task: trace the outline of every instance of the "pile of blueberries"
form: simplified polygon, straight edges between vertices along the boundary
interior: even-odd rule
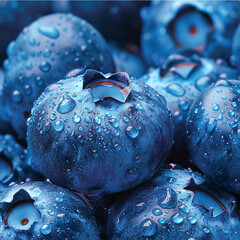
[[[149,1],[25,1],[8,0],[0,2],[0,111],[0,240],[201,240],[240,240],[240,1],[206,1],[199,0]]]

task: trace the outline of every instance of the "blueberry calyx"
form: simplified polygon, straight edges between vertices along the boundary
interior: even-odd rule
[[[187,58],[181,55],[176,54],[169,57],[169,58],[161,68],[160,71],[161,78],[171,72],[178,75],[179,76],[184,79],[187,79],[197,68],[201,66],[201,61],[195,57]]]
[[[117,72],[119,73],[105,75],[98,71],[94,70],[87,70],[83,76],[82,78],[83,80],[83,88],[86,89],[91,89],[91,92],[93,97],[93,101],[96,102],[109,97],[114,99],[120,102],[125,103],[132,89],[132,87],[129,82],[129,76],[127,73],[123,72]]]
[[[213,186],[204,182],[200,184],[196,184],[193,178],[191,178],[188,184],[184,189],[192,191],[194,194],[194,196],[192,200],[192,204],[199,205],[210,211],[212,216],[216,217],[223,213],[227,213],[230,215],[234,209],[235,207],[235,201],[231,201],[227,202],[222,199],[220,195],[216,192],[216,188]]]

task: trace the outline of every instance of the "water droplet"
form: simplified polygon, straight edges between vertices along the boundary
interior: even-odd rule
[[[189,213],[189,208],[187,206],[183,205],[182,204],[179,208],[182,212],[187,213],[185,214]]]
[[[215,111],[219,110],[219,105],[218,104],[214,104],[213,106],[212,104],[212,109]]]
[[[149,237],[154,235],[157,231],[157,225],[153,220],[149,219],[144,219],[146,220],[142,221],[141,225],[142,229],[141,231],[143,236]]]
[[[209,234],[210,232],[211,231],[207,228],[204,228],[203,231],[204,233]]]
[[[188,221],[190,224],[195,224],[197,220],[195,217],[190,217],[189,216]]]
[[[50,234],[52,230],[50,226],[48,225],[43,225],[40,230],[43,235],[49,235]]]
[[[123,121],[127,123],[128,121],[129,123],[129,118],[127,117],[123,117]]]
[[[156,208],[152,210],[152,213],[156,216],[158,216],[162,214],[162,213],[161,209],[157,208]]]
[[[74,123],[79,123],[81,121],[81,117],[78,115],[74,115],[72,119]]]
[[[179,104],[179,108],[183,111],[187,111],[188,110],[190,106],[188,102],[186,101],[181,101]]]
[[[236,128],[238,125],[238,123],[236,122],[232,122],[229,124],[231,128]]]
[[[183,217],[183,216],[178,213],[172,217],[172,221],[176,224],[178,224],[182,223],[184,218]]]
[[[48,72],[51,68],[51,67],[50,63],[49,63],[45,61],[41,62],[41,64],[39,65],[39,69],[43,72]]]
[[[54,124],[54,128],[57,132],[61,132],[64,128],[64,123],[62,121],[58,121]]]
[[[165,218],[161,218],[157,221],[161,224],[164,224],[166,222]]]
[[[18,103],[22,101],[23,97],[21,93],[17,90],[15,90],[12,92],[12,96],[11,97],[13,101]]]
[[[99,117],[95,117],[94,120],[95,123],[99,125],[101,124],[101,118]]]
[[[184,95],[185,94],[185,90],[181,85],[177,84],[173,83],[175,84],[172,84],[168,85],[168,87],[166,89],[167,92],[175,96],[180,97]]]
[[[39,33],[40,33],[47,37],[52,38],[58,38],[59,36],[59,32],[55,27],[49,26],[42,26],[38,28]]]
[[[232,107],[235,107],[233,108],[237,107],[237,103],[236,102],[233,102],[231,103]]]
[[[139,134],[139,130],[136,128],[131,126],[127,126],[129,127],[126,127],[125,131],[128,137],[129,136],[131,138],[136,138]]]
[[[87,123],[91,123],[92,122],[92,118],[88,116],[86,117],[85,117],[84,121]]]
[[[137,104],[135,107],[136,109],[141,111],[143,108],[141,104]]]
[[[63,202],[63,198],[61,197],[57,197],[55,200],[55,201],[60,203]]]
[[[56,119],[56,115],[54,113],[50,115],[50,120],[53,121]]]
[[[110,124],[115,128],[118,128],[119,124],[118,120],[114,118],[113,118],[109,120]]]
[[[158,203],[158,205],[162,207],[162,208],[169,209],[176,207],[177,203],[177,195],[175,191],[173,189],[169,188],[162,188],[157,191]]]
[[[43,130],[43,131],[47,133],[51,128],[51,124],[52,123],[48,122],[44,125]]]
[[[69,95],[65,95],[64,94],[63,99],[60,103],[57,109],[58,112],[62,114],[65,114],[71,111],[75,108],[76,104],[76,103]]]
[[[47,211],[50,216],[52,216],[56,213],[52,210],[49,210]]]

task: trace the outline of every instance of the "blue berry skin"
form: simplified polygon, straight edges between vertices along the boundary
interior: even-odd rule
[[[140,79],[153,88],[166,99],[168,108],[171,112],[174,126],[174,145],[173,151],[177,151],[182,152],[187,149],[185,140],[185,129],[187,114],[193,102],[202,91],[219,79],[236,78],[238,75],[237,71],[227,66],[224,61],[218,60],[217,61],[199,57],[199,56],[193,54],[192,56],[174,54],[169,57],[161,67],[154,70],[141,78]],[[177,153],[176,157],[180,157]]]
[[[106,72],[114,71],[115,67],[110,50],[102,36],[89,24],[84,20],[70,14],[52,14],[40,18],[24,29],[15,41],[9,44],[8,49],[8,58],[4,63],[6,78],[3,90],[3,102],[4,110],[1,116],[9,120],[19,135],[23,140],[26,136],[26,121],[29,115],[33,103],[49,84],[57,81],[60,79],[82,73],[88,68],[92,68]]]
[[[43,15],[49,14],[51,11],[51,5],[49,1],[25,1],[13,0],[7,1],[9,0],[2,0],[0,6],[0,61],[0,65],[6,57],[7,51],[6,53],[7,45],[13,40],[14,40],[22,29],[23,28],[39,17]]]
[[[183,49],[190,49],[199,51],[204,57],[219,58],[223,58],[227,59],[231,56],[232,39],[234,31],[240,20],[240,5],[238,1],[205,1],[197,0],[195,1],[183,0],[177,1],[153,1],[151,6],[143,8],[141,14],[143,21],[143,29],[141,38],[141,42],[143,54],[150,65],[156,66],[160,66],[169,55],[177,52]]]
[[[146,72],[146,66],[142,59],[137,55],[130,53],[119,48],[115,46],[111,45],[111,50],[112,54],[116,67],[116,71],[119,72],[126,72],[131,76],[137,78],[138,78],[145,74]]]
[[[0,192],[7,187],[15,183],[37,180],[43,180],[43,176],[40,174],[33,171],[30,165],[30,156],[27,150],[26,150],[20,145],[15,141],[12,135],[6,134],[8,135],[0,135]]]
[[[160,174],[149,181],[130,191],[120,197],[110,210],[107,229],[108,239],[115,240],[125,240],[130,239],[139,240],[152,239],[150,240],[167,239],[187,240],[192,239],[204,239],[235,240],[239,239],[240,223],[237,217],[236,199],[231,195],[217,188],[212,184],[206,183],[200,174],[186,170],[175,170],[163,170]]]
[[[34,104],[28,126],[27,140],[29,151],[32,157],[32,167],[55,183],[78,192],[83,192],[89,198],[97,199],[107,194],[126,190],[132,188],[148,179],[160,169],[172,145],[173,132],[171,119],[167,109],[165,99],[141,81],[130,78],[127,73],[104,74],[94,70],[87,70],[86,74],[50,85]]]
[[[116,41],[122,43],[126,43],[130,42],[139,43],[139,39],[141,28],[140,9],[144,6],[148,5],[149,1],[88,1],[74,1],[64,0],[60,2],[53,1],[53,11],[58,12],[70,12],[88,21],[102,33],[105,38]]]
[[[1,117],[0,115],[0,134],[13,133],[14,135],[14,132],[12,128],[10,123],[6,121],[4,121]],[[4,106],[1,106],[2,93],[3,89],[4,79],[4,72],[0,67],[0,106],[2,107]]]
[[[240,73],[240,40],[239,42],[240,36],[240,24],[239,24],[234,34],[233,41],[232,50],[231,63],[238,68],[238,69]]]
[[[24,184],[15,185],[5,190],[0,196],[0,213],[1,217],[0,222],[0,235],[1,239],[17,240],[54,240],[67,239],[90,240],[99,240],[99,235],[96,223],[91,210],[82,199],[70,191],[47,182],[32,182]]]
[[[240,81],[234,80],[221,80],[216,83],[205,90],[194,102],[188,114],[187,125],[187,142],[190,153],[194,162],[208,178],[220,186],[230,191],[240,194],[240,163],[239,159],[240,153],[240,128],[239,123],[240,107],[239,103],[240,99]]]

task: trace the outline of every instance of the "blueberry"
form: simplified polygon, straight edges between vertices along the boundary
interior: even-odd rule
[[[141,29],[141,21],[139,12],[142,7],[147,5],[150,3],[147,1],[83,1],[74,1],[64,0],[60,2],[53,1],[53,11],[58,12],[70,12],[90,22],[94,26],[102,33],[105,38],[110,39],[116,41],[120,43],[133,43],[131,42],[139,43],[139,37]]]
[[[0,235],[1,239],[6,239],[13,240],[17,239],[22,240],[35,240],[39,239],[46,240],[71,239],[87,239],[92,240],[99,239],[99,235],[96,223],[91,210],[82,199],[70,191],[46,182],[31,182],[19,185],[15,185],[5,190],[0,196]]]
[[[187,114],[192,103],[202,91],[220,78],[224,79],[229,78],[237,78],[237,71],[225,65],[223,60],[216,60],[218,61],[202,58],[193,53],[189,57],[187,52],[185,56],[176,54],[170,56],[167,61],[165,61],[161,68],[159,68],[140,78],[156,90],[166,99],[168,109],[172,112],[174,127],[174,143],[172,151],[177,160],[179,160],[179,154],[184,154],[187,150],[185,139],[185,127]]]
[[[14,132],[12,128],[10,123],[6,121],[4,121],[0,116],[0,134],[13,133],[14,135]],[[0,105],[2,108],[1,103],[2,95],[4,80],[4,72],[0,67]]]
[[[109,45],[111,46],[111,50],[116,67],[116,70],[119,72],[127,72],[130,76],[135,77],[137,78],[142,76],[146,71],[146,67],[145,64],[141,58],[137,55],[126,51],[119,48],[119,47],[113,45]]]
[[[22,29],[24,27],[29,24],[40,16],[51,13],[51,5],[49,1],[12,1],[3,0],[5,1],[1,1],[0,8],[0,43],[1,41],[0,50],[0,64],[6,57],[7,50],[7,45],[13,40],[14,40]]]
[[[143,28],[141,40],[143,54],[150,65],[160,66],[169,55],[176,52],[181,49],[189,49],[196,50],[202,53],[204,57],[221,58],[228,59],[231,53],[232,37],[235,29],[240,20],[240,5],[238,1],[204,1],[198,0],[194,1],[182,0],[177,1],[153,1],[150,7],[146,7],[142,10],[141,14],[143,21]]]
[[[173,169],[169,170],[163,170],[160,174],[149,181],[122,195],[111,208],[109,214],[107,231],[108,239],[119,240],[135,239],[136,240],[151,239],[155,240],[160,239],[179,239],[183,240],[198,239],[230,239],[235,240],[239,239],[239,233],[240,221],[237,217],[236,199],[231,195],[217,188],[212,184],[207,183],[200,174],[186,170],[178,170]]]
[[[127,73],[104,74],[94,70],[89,70],[83,75],[50,85],[34,104],[28,126],[28,136],[27,140],[30,153],[32,157],[32,165],[35,170],[40,172],[55,183],[67,188],[86,194],[90,198],[97,198],[109,193],[122,191],[134,187],[152,176],[162,165],[172,145],[172,123],[163,98],[154,90],[141,81],[130,78]]]
[[[236,66],[240,72],[240,44],[239,40],[240,36],[240,23],[239,25],[236,29],[233,39],[232,52],[231,60],[232,64]]]
[[[33,103],[42,92],[46,86],[62,78],[69,77],[82,73],[88,68],[93,68],[105,72],[114,71],[115,68],[111,53],[105,41],[99,33],[89,24],[83,20],[70,14],[52,14],[40,18],[24,29],[15,41],[9,44],[8,49],[8,59],[4,61],[4,66],[6,73],[5,84],[3,90],[3,99],[2,104],[4,108],[1,114],[7,120],[9,120],[22,139],[25,138],[26,130],[26,121],[29,116]]]
[[[15,141],[12,135],[6,134],[8,135],[0,135],[0,191],[12,184],[12,182],[18,183],[26,181],[37,180],[41,180],[44,178],[40,174],[33,171],[29,164],[30,160],[30,156],[26,150],[20,145]]]
[[[240,149],[240,128],[239,123],[240,111],[240,107],[239,103],[240,99],[240,81],[234,80],[219,80],[219,81],[205,90],[194,102],[188,114],[187,125],[187,140],[189,151],[195,164],[199,167],[206,176],[218,185],[236,193],[240,194],[240,163],[239,159]]]

